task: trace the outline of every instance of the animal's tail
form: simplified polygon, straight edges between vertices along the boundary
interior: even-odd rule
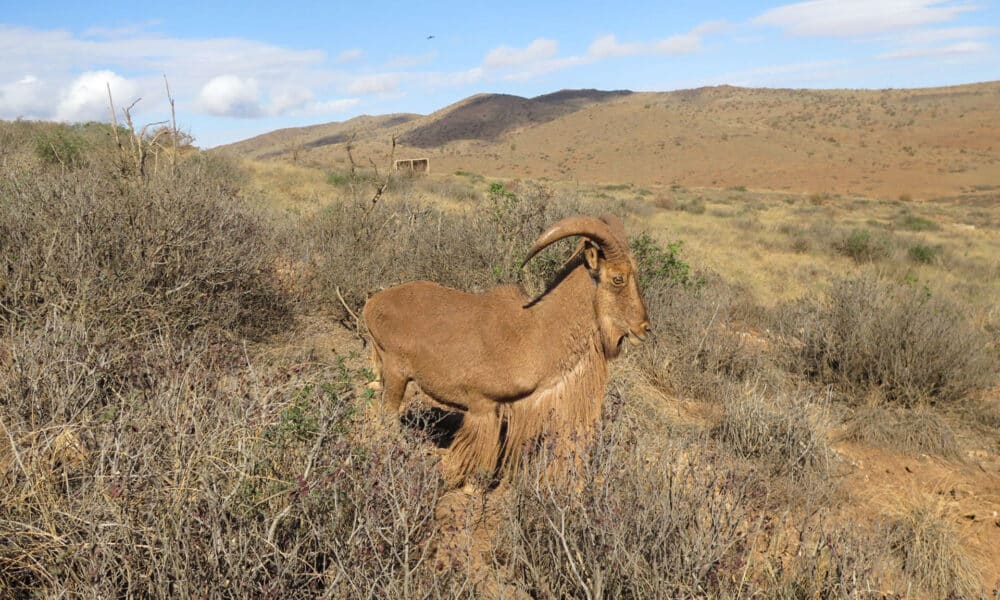
[[[335,287],[335,292],[338,299],[345,310],[355,321],[355,325],[354,329],[356,334],[362,342],[363,346],[367,346],[370,337],[370,333],[367,328],[366,322],[360,317],[348,306],[341,293],[339,287]]]

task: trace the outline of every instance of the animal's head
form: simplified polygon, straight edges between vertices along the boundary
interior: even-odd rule
[[[540,235],[531,248],[525,262],[549,245],[561,239],[577,235],[583,238],[574,256],[582,252],[584,263],[596,285],[595,305],[605,353],[610,358],[617,357],[625,340],[635,344],[645,339],[651,328],[646,309],[639,288],[636,262],[629,249],[623,224],[618,217],[608,214],[599,218],[580,216],[569,217],[553,225]]]

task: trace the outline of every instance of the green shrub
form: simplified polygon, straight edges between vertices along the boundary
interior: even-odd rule
[[[350,176],[351,175],[335,171],[331,171],[326,178],[328,184],[338,187],[346,186],[350,181]]]
[[[35,143],[35,153],[37,157],[47,164],[71,168],[82,165],[87,148],[81,135],[68,126],[56,126],[48,131],[39,134]]]
[[[941,229],[939,224],[926,218],[910,213],[906,213],[899,219],[899,227],[911,231],[932,231]]]
[[[856,228],[836,243],[835,247],[840,253],[853,259],[859,263],[870,262],[889,257],[892,251],[891,239],[887,235],[881,234],[873,234],[870,230],[862,228]]]
[[[630,241],[630,248],[637,262],[639,273],[639,283],[642,288],[652,285],[675,285],[690,286],[699,283],[692,278],[690,264],[680,257],[682,241],[667,242],[666,248],[661,247],[649,234],[644,232],[637,237],[633,237]]]
[[[912,261],[923,264],[932,264],[938,261],[943,248],[939,245],[932,246],[924,244],[917,244],[909,248],[908,255]]]

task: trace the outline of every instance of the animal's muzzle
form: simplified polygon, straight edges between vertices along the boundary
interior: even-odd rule
[[[634,329],[630,329],[628,336],[627,336],[631,345],[637,345],[641,342],[646,340],[652,333],[652,329],[650,324],[647,320]]]

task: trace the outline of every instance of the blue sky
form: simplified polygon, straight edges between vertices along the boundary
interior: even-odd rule
[[[109,83],[119,108],[141,97],[132,112],[141,124],[169,117],[162,81],[166,74],[176,101],[179,125],[193,134],[199,146],[211,147],[279,128],[344,120],[358,115],[398,112],[428,113],[475,93],[494,92],[533,96],[567,88],[622,89],[664,91],[719,84],[771,87],[846,88],[926,87],[1000,79],[1000,9],[995,1],[881,0],[813,0],[798,3],[536,2],[283,2],[223,4],[177,0],[167,3],[0,2],[0,119],[33,118],[67,121],[106,120]]]

